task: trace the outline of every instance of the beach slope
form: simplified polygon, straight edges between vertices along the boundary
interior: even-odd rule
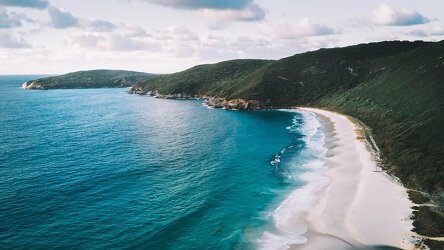
[[[293,249],[346,249],[365,248],[371,246],[388,246],[405,249],[413,249],[412,221],[410,219],[412,202],[408,199],[406,190],[398,181],[378,169],[377,159],[374,148],[372,149],[365,138],[362,125],[341,114],[313,108],[299,108],[301,110],[315,113],[318,119],[323,123],[325,135],[326,163],[328,169],[324,174],[330,179],[330,183],[316,195],[318,197],[313,206],[307,214],[306,219],[308,223],[307,243],[299,245],[292,245]]]

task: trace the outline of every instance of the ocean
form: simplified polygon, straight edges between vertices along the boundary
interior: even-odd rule
[[[207,108],[201,100],[169,100],[127,94],[125,89],[24,90],[20,88],[22,83],[39,76],[0,76],[0,247],[19,249],[55,248],[96,249],[112,248],[125,249],[253,249],[285,248],[288,244],[306,242],[305,237],[288,233],[279,225],[309,207],[312,192],[327,182],[320,176],[324,169],[321,125],[312,114],[274,110],[254,111],[231,111]],[[303,223],[299,226],[301,236],[307,229]]]

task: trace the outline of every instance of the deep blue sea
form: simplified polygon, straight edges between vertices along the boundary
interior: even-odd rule
[[[272,240],[279,236],[277,221],[285,218],[285,203],[295,189],[302,187],[305,181],[298,177],[308,171],[307,163],[314,162],[320,157],[310,147],[309,137],[319,137],[313,119],[306,114],[281,111],[262,111],[242,112],[206,108],[202,100],[167,100],[127,94],[126,89],[24,90],[20,88],[22,83],[38,76],[0,76],[0,248],[28,249],[32,248],[121,249],[254,249],[273,245]]]

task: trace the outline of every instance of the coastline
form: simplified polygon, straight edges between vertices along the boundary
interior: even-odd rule
[[[336,113],[319,109],[309,108],[298,108],[296,109],[313,113],[322,122],[325,137],[326,159],[325,165],[329,168],[323,174],[331,180],[329,184],[316,194],[317,199],[310,210],[308,210],[304,218],[308,226],[307,237],[307,244],[292,244],[290,249],[348,249],[361,248],[369,246],[387,246],[408,249],[414,249],[414,236],[411,216],[413,203],[409,199],[405,188],[397,181],[384,172],[378,171],[376,160],[366,142],[361,125],[354,123],[346,116]],[[291,230],[293,222],[289,221],[285,227]]]
[[[321,129],[325,137],[325,170],[318,176],[309,176],[307,181],[311,182],[310,178],[315,177],[316,181],[324,182],[319,177],[330,180],[327,184],[318,183],[304,187],[305,190],[295,190],[279,207],[274,213],[289,212],[288,207],[293,207],[293,215],[288,216],[283,220],[274,218],[280,233],[276,234],[264,234],[259,243],[265,249],[270,246],[285,249],[371,249],[375,247],[386,247],[396,249],[417,249],[416,246],[423,237],[413,232],[412,207],[415,206],[407,194],[407,190],[397,178],[381,170],[379,166],[379,149],[373,139],[368,133],[364,124],[352,117],[338,113],[321,109],[304,107],[291,107],[283,110],[294,112],[302,111],[315,115],[322,125]],[[248,110],[263,109],[259,102],[257,106],[247,102],[236,100],[232,103],[225,100],[204,96],[199,99],[204,99],[209,107],[238,110]],[[306,193],[308,190],[310,198],[298,198],[297,192]],[[318,175],[321,167],[315,167],[313,174]],[[182,97],[172,96],[171,99],[191,99]],[[265,109],[280,109],[274,106]],[[274,245],[269,245],[269,241],[274,241]],[[158,98],[166,98],[162,96],[154,96]]]

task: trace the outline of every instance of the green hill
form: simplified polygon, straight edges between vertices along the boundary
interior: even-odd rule
[[[138,82],[143,80],[150,79],[157,75],[152,74],[132,71],[112,70],[92,70],[88,71],[80,71],[57,76],[48,77],[30,81],[23,84],[23,88],[30,89],[59,89],[82,88],[96,88],[125,87],[129,87]]]
[[[280,106],[313,104],[320,98],[327,94],[341,91],[352,88],[365,81],[372,78],[378,71],[382,69],[381,60],[391,56],[395,56],[419,47],[425,44],[422,42],[383,42],[379,43],[364,44],[342,48],[322,49],[315,51],[296,55],[282,59],[264,68],[259,70],[250,76],[244,81],[238,84],[244,88],[239,88],[239,91],[233,93],[229,98],[242,97],[242,98],[264,100],[268,101],[271,105]]]
[[[181,72],[162,76],[156,78],[141,82],[132,87],[134,92],[141,93],[146,93],[152,91],[157,91],[162,94],[166,95],[179,93],[188,96],[202,95],[221,96],[225,96],[232,92],[235,87],[235,84],[249,74],[258,69],[273,62],[270,60],[232,60],[214,64],[200,65]]]

